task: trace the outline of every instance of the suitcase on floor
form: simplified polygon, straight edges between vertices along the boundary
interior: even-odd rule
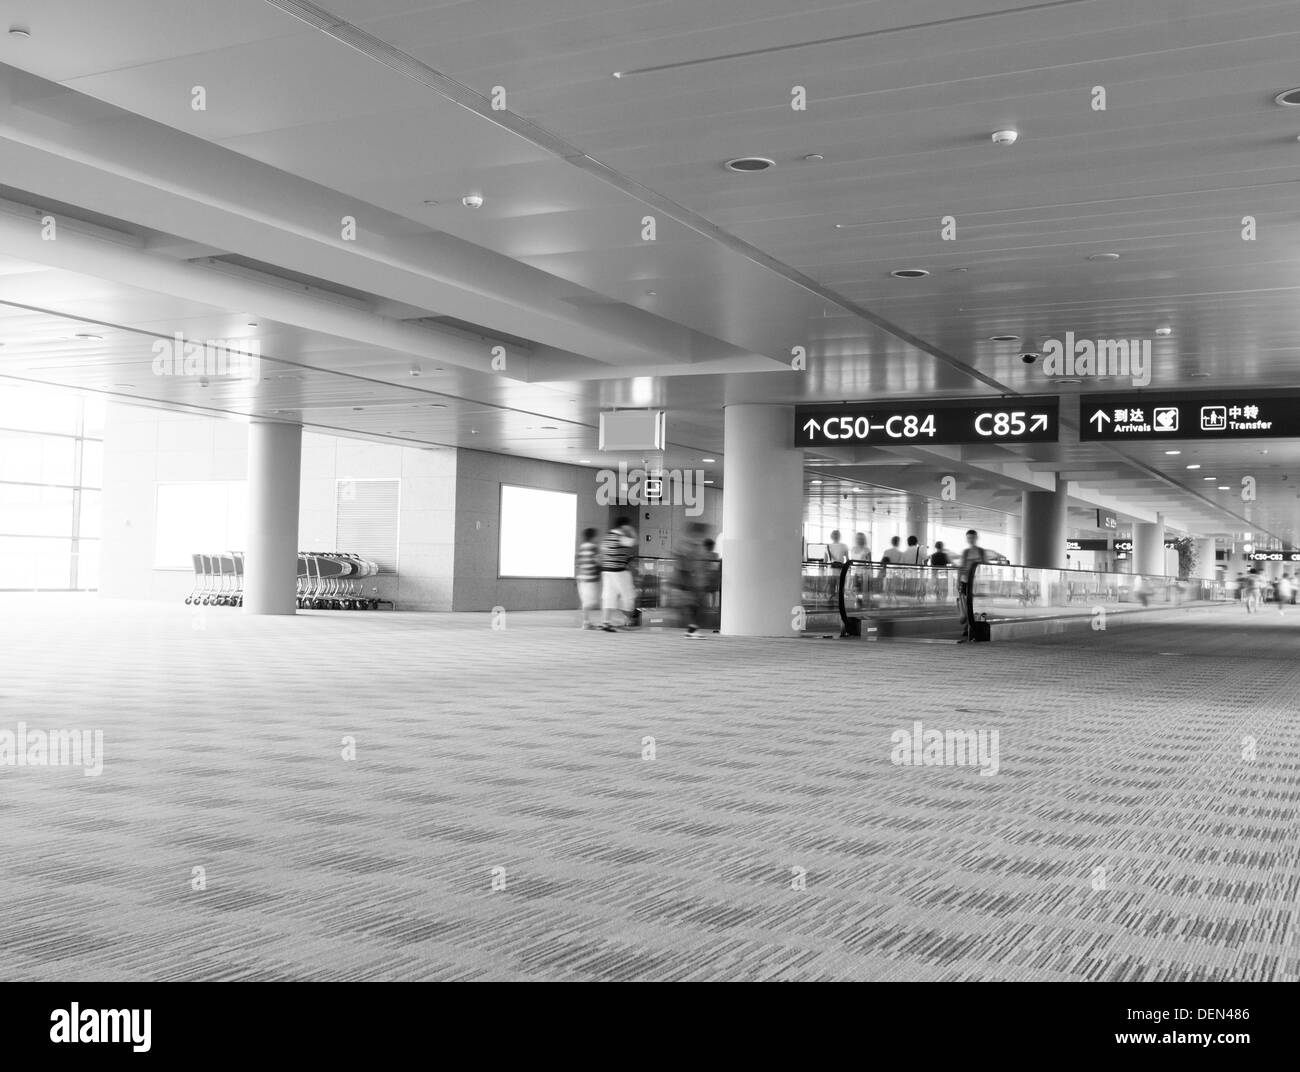
[[[972,622],[970,640],[973,642],[991,642],[991,625],[984,616]]]

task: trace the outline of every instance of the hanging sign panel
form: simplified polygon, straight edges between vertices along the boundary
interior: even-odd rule
[[[971,400],[920,402],[871,402],[797,406],[795,412],[795,445],[799,447],[846,445],[900,445],[905,444],[948,445],[982,443],[1058,442],[1059,397],[1037,397],[1012,400]]]

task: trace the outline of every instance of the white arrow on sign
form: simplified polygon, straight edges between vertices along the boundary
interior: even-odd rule
[[[1095,421],[1098,432],[1103,431],[1103,424],[1109,422],[1110,418],[1105,412],[1099,409],[1092,416],[1089,420],[1091,424]]]
[[[804,430],[810,439],[814,437],[820,430],[818,423],[813,419],[809,419],[805,425]]]
[[[1034,414],[1032,420],[1030,431],[1045,429],[1047,427],[1048,417],[1046,414]]]

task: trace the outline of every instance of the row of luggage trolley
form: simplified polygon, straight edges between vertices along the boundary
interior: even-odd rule
[[[358,555],[340,552],[299,552],[297,569],[297,606],[302,609],[376,610],[383,601],[373,595],[365,596],[363,580],[380,572],[377,564]],[[239,552],[192,555],[195,575],[194,589],[183,601],[188,605],[239,607],[243,605],[244,575],[244,554]]]

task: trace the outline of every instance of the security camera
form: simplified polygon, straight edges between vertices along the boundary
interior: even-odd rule
[[[1035,353],[1030,353],[1029,352],[1021,354],[1021,361],[1026,364],[1034,364],[1038,359],[1039,355]]]

